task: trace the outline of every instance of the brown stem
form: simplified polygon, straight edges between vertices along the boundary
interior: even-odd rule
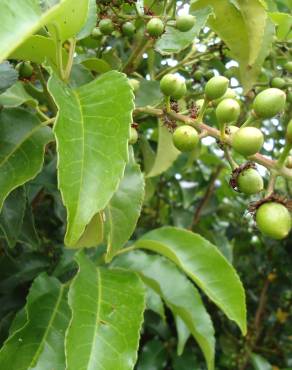
[[[219,165],[216,169],[212,175],[210,179],[209,184],[204,195],[199,204],[194,215],[192,223],[190,228],[191,230],[196,226],[200,219],[202,211],[207,204],[211,197],[213,193],[215,188],[215,184],[216,180],[220,174],[221,170],[223,169],[223,165]]]
[[[193,126],[199,130],[204,131],[208,133],[208,135],[220,140],[220,131],[197,120],[181,114],[172,111],[167,114],[173,118],[177,121]],[[262,165],[268,169],[274,170],[277,174],[292,180],[292,170],[285,167],[277,168],[277,161],[271,159],[259,153],[248,157],[248,159]],[[165,112],[163,110],[150,107],[135,108],[134,115],[143,113],[159,117],[165,116]],[[226,135],[222,143],[227,145],[232,146],[231,138]]]

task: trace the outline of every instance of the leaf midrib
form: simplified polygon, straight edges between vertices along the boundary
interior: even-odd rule
[[[95,323],[93,333],[93,338],[91,347],[90,352],[89,360],[88,361],[87,368],[89,368],[89,366],[88,366],[91,362],[92,361],[92,357],[94,353],[93,349],[94,349],[96,343],[97,333],[99,326],[99,321],[100,323],[99,316],[100,318],[101,299],[102,295],[101,288],[102,290],[101,283],[101,276],[100,271],[97,267],[96,271],[97,275],[97,288],[98,290],[97,307],[95,319]]]
[[[61,301],[63,297],[64,289],[65,288],[64,285],[61,285],[61,286],[57,300],[55,306],[48,324],[46,328],[45,332],[36,352],[32,359],[28,368],[30,368],[35,365],[38,358],[43,347],[43,345],[45,341],[46,340],[50,330],[59,308]]]

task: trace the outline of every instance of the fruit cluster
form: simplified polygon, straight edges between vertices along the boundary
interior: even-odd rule
[[[177,16],[173,19],[168,17],[157,17],[153,16],[149,17],[145,17],[146,25],[146,34],[153,38],[158,38],[164,33],[166,25],[174,27],[181,32],[187,32],[193,28],[195,24],[195,17],[189,14],[185,15],[181,15]],[[98,26],[93,29],[91,36],[97,39],[104,35],[107,36],[112,34],[115,29],[121,31],[124,36],[130,37],[134,36],[136,31],[136,27],[134,21],[130,20],[125,21],[118,18],[114,15],[108,14],[98,22]]]
[[[239,102],[233,91],[229,89],[229,80],[223,76],[214,76],[206,83],[204,91],[204,99],[196,103],[198,107],[198,114],[195,119],[184,121],[188,124],[177,122],[178,126],[173,133],[173,144],[180,152],[189,152],[195,149],[199,143],[201,135],[198,131],[207,108],[211,107],[215,112],[220,132],[219,143],[225,154],[233,170],[230,183],[237,191],[247,195],[257,194],[264,191],[264,182],[255,165],[252,161],[254,155],[260,151],[264,143],[264,136],[260,128],[261,120],[273,118],[284,110],[286,99],[286,95],[284,91],[275,87],[268,88],[260,92],[255,98],[252,105],[252,110],[243,124],[237,125],[241,110]],[[265,235],[275,239],[281,239],[286,237],[292,228],[292,221],[286,200],[274,194],[272,186],[268,186],[265,196],[253,205],[254,215],[258,229]],[[187,92],[186,82],[175,74],[166,74],[160,81],[160,88],[165,97],[166,106],[165,110],[166,114],[171,114],[169,99],[180,100]],[[286,144],[282,154],[277,162],[278,169],[288,164],[288,155],[292,145],[292,119],[286,128]],[[230,153],[231,148],[249,161],[239,166]],[[273,184],[275,175],[271,170],[269,185]]]

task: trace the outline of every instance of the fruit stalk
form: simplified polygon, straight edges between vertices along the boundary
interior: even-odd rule
[[[202,122],[198,122],[198,119],[193,119],[187,116],[172,111],[167,114],[178,122],[190,125],[201,131],[208,133],[208,136],[211,136],[217,139],[220,139],[220,131]],[[259,153],[251,156],[247,159],[262,165],[268,169],[275,169],[278,174],[289,179],[292,179],[292,170],[284,166],[280,168],[277,168],[277,161],[271,159]],[[165,113],[161,109],[153,108],[149,106],[142,107],[134,109],[134,115],[143,113],[159,117],[163,117]],[[232,147],[231,139],[226,135],[224,139],[223,144],[227,144]]]

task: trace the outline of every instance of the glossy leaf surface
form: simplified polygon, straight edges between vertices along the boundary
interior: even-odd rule
[[[5,109],[0,114],[0,129],[1,133],[0,142],[0,209],[4,200],[11,191],[34,177],[40,170],[43,163],[44,147],[52,138],[51,129],[47,127],[43,127],[42,124],[35,115],[23,109],[20,108],[16,109]]]
[[[51,92],[59,109],[55,130],[59,157],[58,168],[59,187],[66,207],[68,224],[65,242],[69,247],[74,247],[81,237],[86,227],[95,215],[105,207],[117,188],[124,171],[128,156],[128,140],[131,121],[131,114],[133,107],[133,96],[127,80],[123,74],[113,71],[103,75],[90,83],[75,89],[70,89],[54,76],[50,81],[49,86]]]
[[[127,370],[133,369],[136,359],[141,325],[143,320],[143,313],[145,306],[143,284],[135,273],[117,269],[111,270],[96,267],[83,253],[79,253],[76,258],[79,266],[78,272],[70,288],[69,295],[69,302],[72,312],[72,319],[66,337],[66,346],[67,370],[99,370],[110,369]]]
[[[150,232],[146,234],[135,243],[136,247],[143,248],[159,253],[170,259],[180,267],[218,306],[230,319],[235,321],[244,334],[246,332],[246,316],[245,295],[243,287],[239,278],[236,272],[232,266],[219,251],[215,246],[199,235],[182,229],[171,227],[164,227]]]

